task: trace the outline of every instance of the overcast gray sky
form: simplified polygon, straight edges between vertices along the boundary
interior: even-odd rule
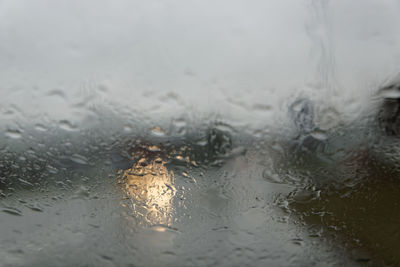
[[[364,98],[386,78],[397,73],[400,68],[400,2],[396,0],[337,0],[333,1],[287,0],[252,1],[244,0],[128,1],[98,0],[94,1],[46,0],[0,0],[0,104],[3,109],[14,104],[28,114],[46,114],[57,119],[73,118],[73,106],[82,101],[110,102],[150,112],[171,113],[184,111],[188,106],[200,111],[215,111],[245,120],[252,118],[259,119],[253,109],[273,109],[289,96],[308,90],[323,96],[341,95],[341,99]]]

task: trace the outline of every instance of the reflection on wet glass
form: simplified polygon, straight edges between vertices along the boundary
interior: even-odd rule
[[[173,208],[172,203],[176,190],[174,186],[174,173],[166,168],[165,163],[161,158],[143,154],[131,168],[122,172],[121,179],[122,183],[125,183],[125,191],[131,202],[131,206],[133,210],[135,218],[143,218],[145,222],[151,225],[160,224],[170,226],[172,222],[172,218]],[[154,146],[147,147],[151,151],[155,151]]]

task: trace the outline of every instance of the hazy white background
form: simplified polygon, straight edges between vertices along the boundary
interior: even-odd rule
[[[152,117],[169,117],[187,112],[217,113],[228,119],[255,125],[276,115],[287,107],[287,103],[300,94],[313,95],[345,114],[354,114],[385,79],[396,74],[400,68],[400,0],[274,1],[239,1],[195,1],[154,1],[105,1],[0,0],[0,105],[2,122],[19,116],[36,120],[66,120],[78,122],[84,116],[91,105],[119,107],[133,113],[142,112]]]

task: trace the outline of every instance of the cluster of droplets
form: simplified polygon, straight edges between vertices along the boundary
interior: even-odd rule
[[[123,171],[119,171],[119,175],[118,182],[122,187],[127,197],[131,202],[131,206],[133,215],[138,221],[142,220],[152,225],[159,224],[166,225],[170,225],[172,221],[173,205],[173,201],[176,190],[174,184],[174,175],[173,171],[169,171],[165,165],[165,161],[158,154],[160,148],[154,146],[141,147],[145,150],[139,150],[133,153],[134,163],[132,168]]]
[[[173,211],[175,206],[180,205],[178,200],[175,201],[176,196],[181,200],[185,198],[184,186],[175,186],[176,175],[185,183],[190,183],[189,187],[196,186],[197,180],[204,175],[204,171],[208,168],[217,166],[221,166],[226,158],[231,156],[233,145],[232,132],[218,127],[211,127],[207,129],[200,135],[194,138],[188,140],[187,137],[183,141],[174,139],[160,126],[149,128],[148,142],[143,138],[128,141],[125,149],[126,153],[130,154],[133,164],[127,169],[118,171],[118,182],[125,193],[128,203],[122,204],[131,208],[133,217],[138,218],[142,218],[142,221],[151,225],[158,224],[171,225],[173,221]]]

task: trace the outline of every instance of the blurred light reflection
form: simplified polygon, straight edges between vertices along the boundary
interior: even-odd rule
[[[174,186],[174,174],[166,168],[165,163],[160,157],[152,157],[148,155],[143,155],[140,159],[134,163],[133,168],[123,171],[122,176],[123,180],[125,183],[125,190],[131,202],[135,218],[143,218],[145,222],[151,225],[160,224],[170,226],[172,222],[172,217],[173,207],[172,203],[176,190]]]

